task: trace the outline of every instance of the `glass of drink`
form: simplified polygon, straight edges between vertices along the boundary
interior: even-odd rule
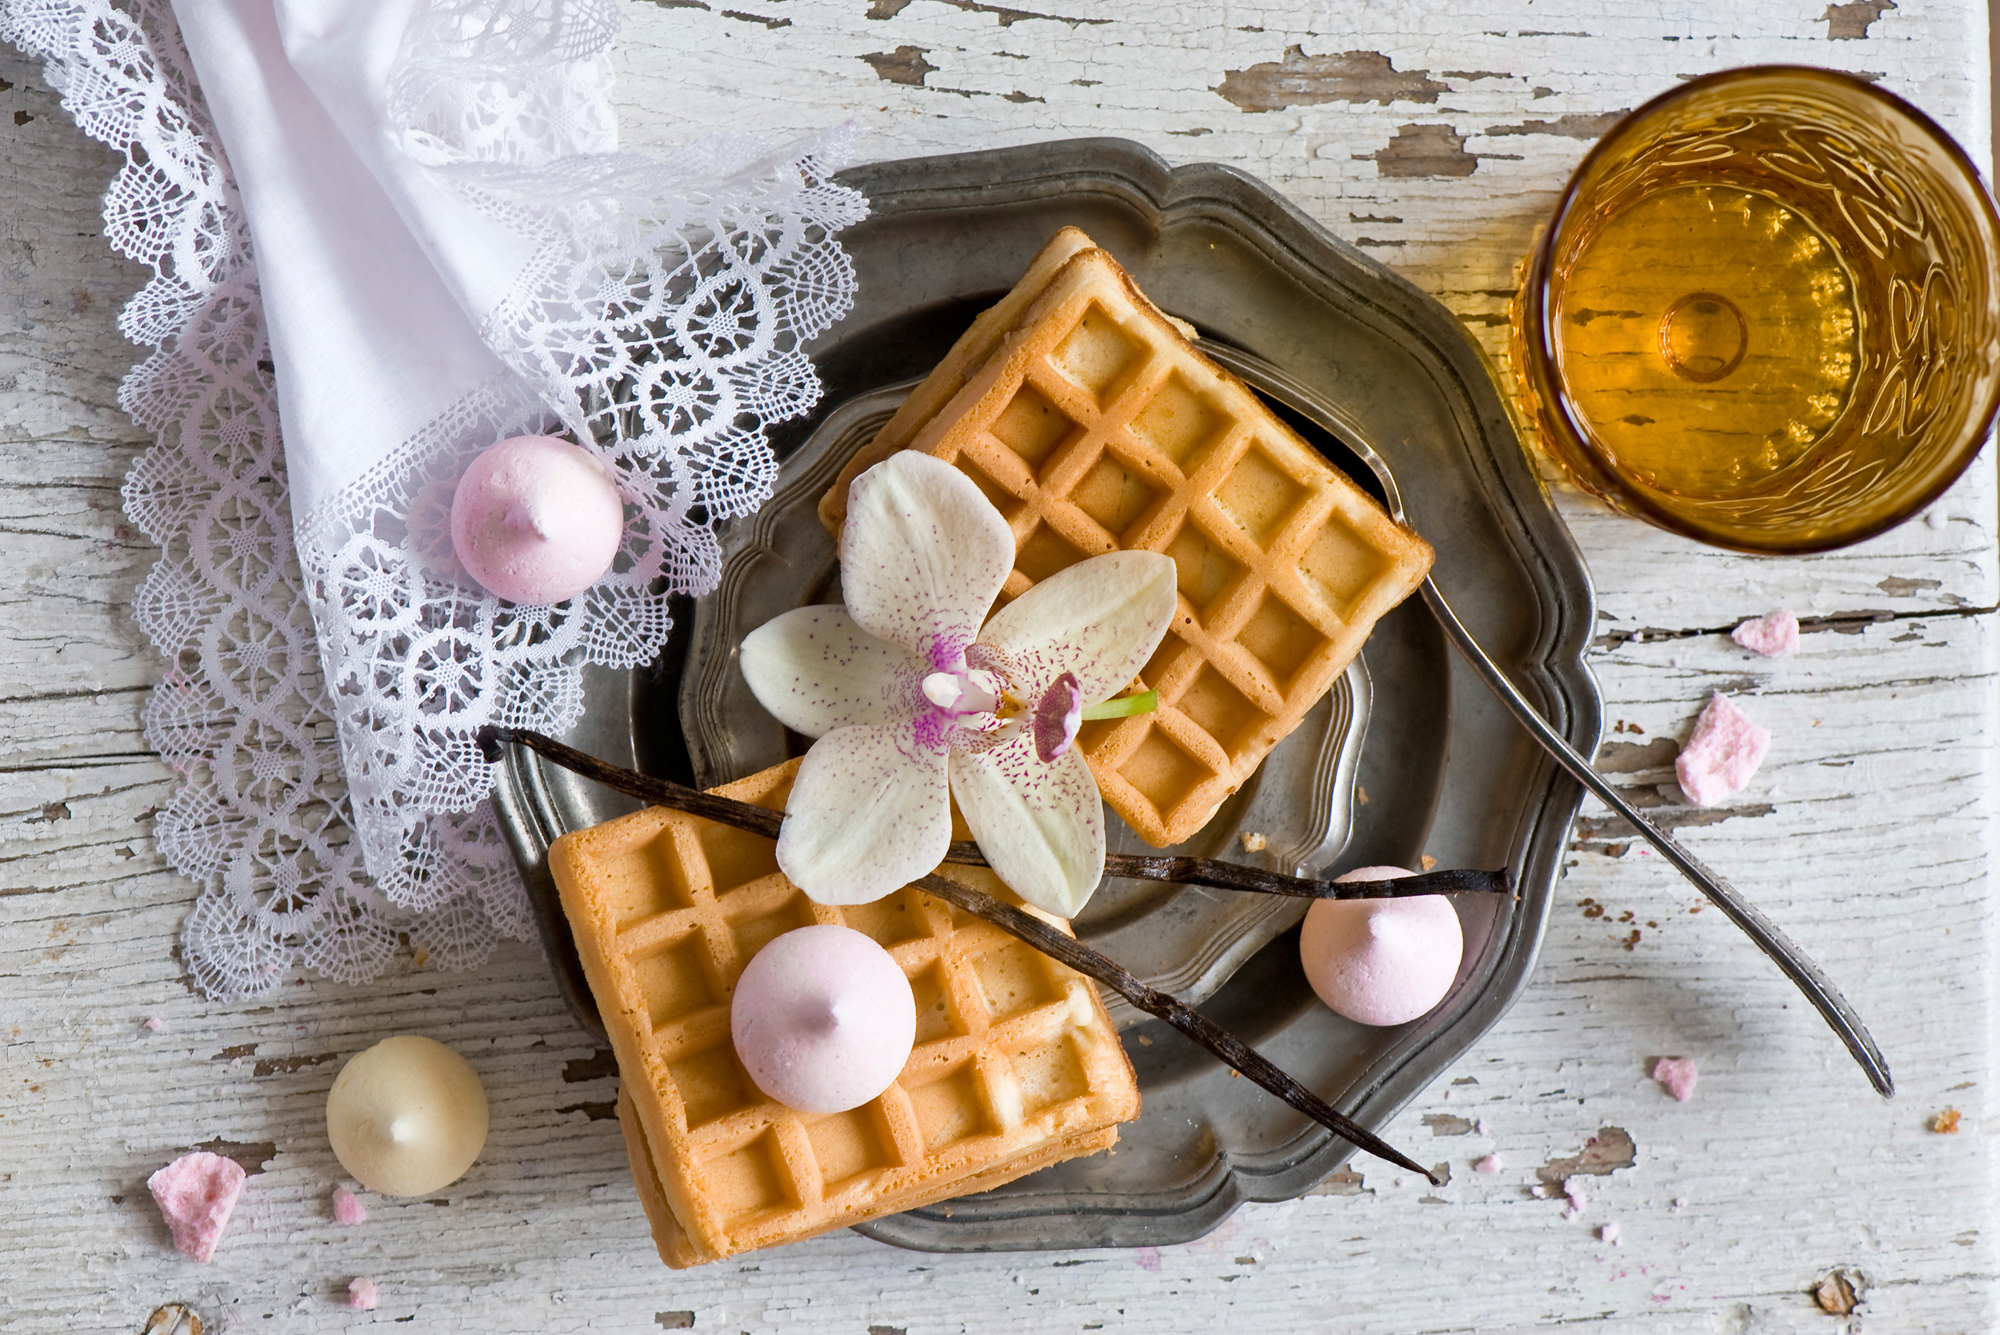
[[[1513,314],[1513,359],[1523,403],[1546,450],[1585,488],[1626,512],[1711,544],[1752,552],[1801,553],[1839,547],[1879,533],[1927,506],[1975,457],[2000,399],[2000,221],[1971,161],[1933,121],[1900,99],[1848,75],[1808,68],[1758,66],[1696,78],[1630,114],[1584,157],[1532,255]]]

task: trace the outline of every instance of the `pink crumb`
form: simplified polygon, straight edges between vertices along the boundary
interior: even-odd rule
[[[176,1248],[197,1262],[209,1263],[247,1181],[245,1170],[233,1160],[204,1150],[182,1156],[149,1177],[148,1186],[171,1230]]]
[[[158,1032],[166,1028],[166,1023],[156,1016],[150,1017],[143,1021],[141,1027],[150,1032]]]
[[[1621,1245],[1621,1231],[1619,1225],[1614,1222],[1608,1222],[1599,1227],[1598,1234],[1599,1239],[1607,1244],[1616,1245]]]
[[[1796,652],[1799,646],[1799,624],[1794,613],[1786,609],[1780,609],[1762,617],[1746,620],[1734,629],[1731,639],[1739,646],[1765,657],[1783,656]]]
[[[1755,774],[1768,750],[1771,733],[1748,720],[1725,695],[1717,692],[1700,714],[1689,742],[1676,759],[1675,768],[1680,787],[1695,807],[1711,806],[1743,788]]]
[[[1490,1153],[1476,1161],[1472,1166],[1474,1171],[1487,1174],[1496,1174],[1503,1170],[1505,1166],[1504,1158],[1497,1153]]]
[[[1564,1217],[1570,1220],[1581,1214],[1588,1204],[1589,1197],[1572,1177],[1564,1182],[1564,1195],[1567,1201]]]
[[[375,1309],[378,1302],[378,1294],[376,1286],[372,1280],[365,1277],[357,1277],[350,1280],[348,1305],[353,1309],[366,1311]]]
[[[1697,1063],[1691,1058],[1663,1058],[1657,1059],[1650,1076],[1662,1085],[1664,1089],[1678,1101],[1685,1102],[1692,1096],[1698,1081]]]
[[[335,1189],[331,1197],[334,1217],[337,1223],[343,1226],[354,1226],[366,1222],[368,1214],[365,1208],[356,1196],[345,1187]]]

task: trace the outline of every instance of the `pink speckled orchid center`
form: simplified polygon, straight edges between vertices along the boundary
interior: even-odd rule
[[[996,873],[1029,903],[1061,916],[1073,916],[1101,880],[1105,849],[1102,804],[1089,767],[1073,744],[1083,717],[1131,682],[1161,640],[1177,606],[1174,561],[1156,552],[1117,552],[1080,562],[1035,585],[987,617],[1015,562],[1015,535],[989,500],[956,467],[907,450],[863,473],[852,485],[839,553],[845,606],[806,607],[782,615],[746,637],[739,656],[743,674],[761,703],[786,726],[815,739],[794,782],[776,852],[780,868],[814,900],[831,904],[868,903],[927,873],[941,863],[950,841],[953,800]]]

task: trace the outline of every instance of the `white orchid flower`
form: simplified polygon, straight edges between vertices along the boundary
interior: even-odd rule
[[[1032,905],[1067,918],[1083,906],[1102,877],[1106,841],[1100,796],[1089,767],[1072,742],[1086,708],[1106,701],[1130,682],[1157,647],[1176,611],[1176,572],[1172,558],[1153,552],[1117,552],[1082,561],[1037,584],[981,624],[1015,562],[1015,537],[997,509],[957,467],[905,450],[855,479],[839,548],[845,606],[810,606],[781,615],[744,638],[741,670],[760,702],[787,727],[815,739],[794,782],[776,852],[780,868],[815,901],[832,905],[870,902],[937,868],[951,841],[950,797],[954,797],[980,848],[1000,878]]]

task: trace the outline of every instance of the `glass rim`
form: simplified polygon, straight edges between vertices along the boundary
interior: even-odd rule
[[[1773,63],[1736,67],[1699,76],[1655,96],[1630,111],[1588,149],[1565,182],[1552,215],[1533,246],[1522,291],[1522,316],[1517,331],[1527,362],[1517,372],[1531,377],[1530,391],[1563,432],[1621,484],[1615,504],[1630,509],[1657,526],[1708,545],[1755,555],[1803,555],[1839,549],[1876,537],[1915,516],[1950,488],[1979,454],[2000,410],[2000,381],[1989,392],[1975,428],[1967,433],[1938,479],[1878,520],[1824,539],[1751,545],[1722,535],[1654,501],[1618,468],[1611,467],[1577,417],[1558,371],[1547,293],[1558,241],[1575,210],[1583,183],[1603,158],[1643,119],[1715,87],[1784,79],[1823,84],[1871,100],[1904,119],[1942,150],[1969,186],[1994,247],[1986,257],[1990,265],[2000,265],[2000,211],[1978,167],[1955,138],[1931,116],[1901,96],[1850,73],[1822,67]]]

